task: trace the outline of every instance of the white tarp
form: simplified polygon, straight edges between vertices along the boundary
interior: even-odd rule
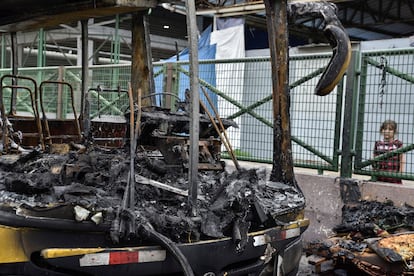
[[[216,59],[230,59],[245,58],[245,52],[244,25],[243,24],[212,32],[209,44],[216,44]],[[244,63],[216,63],[216,86],[219,91],[221,91],[236,101],[242,104],[243,84],[239,81],[244,79]],[[226,101],[219,97],[218,102],[218,109],[221,117],[225,118],[239,111],[239,108]],[[231,128],[229,131],[229,138],[234,149],[240,148],[240,129]],[[241,118],[236,118],[235,121],[241,127]]]
[[[244,29],[244,25],[239,25],[231,27],[225,29],[214,31],[211,34],[210,40],[210,44],[216,44],[216,59],[224,59],[241,58],[245,57],[245,48]]]

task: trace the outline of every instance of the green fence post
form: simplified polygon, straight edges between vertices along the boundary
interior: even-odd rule
[[[119,15],[116,15],[114,33],[111,45],[111,63],[114,64],[119,64],[120,60],[120,47],[119,26],[119,21],[120,23]],[[115,88],[120,85],[119,82],[119,67],[111,67],[112,73],[112,87]]]
[[[367,92],[367,79],[368,67],[367,56],[366,54],[362,54],[360,59],[361,61],[360,85],[357,110],[358,108],[357,124],[355,129],[356,133],[355,150],[354,170],[361,170],[362,154],[363,140],[363,136],[365,109],[365,100]]]
[[[171,93],[178,96],[178,86],[179,88],[178,77],[179,73],[177,69],[178,66],[181,66],[176,63],[169,63],[171,62],[164,64],[164,70],[165,70],[163,82],[163,91],[166,92]],[[171,109],[173,111],[175,111],[175,98],[171,97],[170,95],[166,94],[161,97],[161,99],[163,107]]]
[[[5,36],[3,33],[1,36],[1,64],[0,66],[2,69],[5,68],[6,64],[6,41]]]
[[[344,78],[342,78],[341,82],[338,84],[337,89],[336,107],[335,118],[335,131],[334,140],[333,151],[332,168],[336,171],[340,170],[339,169],[339,156],[341,153],[340,149],[339,151],[341,136],[341,121],[343,113],[342,112],[344,93]]]
[[[350,178],[352,175],[353,153],[354,135],[354,128],[353,128],[355,117],[354,103],[355,97],[354,97],[357,90],[356,86],[357,84],[357,70],[356,70],[358,63],[359,52],[353,50],[351,61],[347,71],[345,98],[343,125],[342,148],[340,176],[342,178]]]
[[[45,65],[44,51],[45,47],[44,45],[45,35],[44,30],[42,27],[38,32],[38,46],[37,63],[37,67],[44,67]]]

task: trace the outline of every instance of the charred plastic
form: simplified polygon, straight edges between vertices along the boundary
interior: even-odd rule
[[[175,242],[184,242],[231,236],[241,250],[247,239],[247,232],[263,229],[270,226],[283,225],[295,218],[303,209],[305,202],[303,195],[298,187],[268,181],[268,176],[265,170],[242,169],[231,172],[225,169],[224,163],[220,161],[220,152],[221,144],[209,120],[202,113],[200,121],[200,169],[198,175],[198,185],[197,216],[190,215],[188,205],[188,175],[187,166],[189,117],[183,112],[173,112],[166,110],[155,109],[142,112],[141,131],[138,146],[133,159],[129,156],[128,129],[118,132],[123,135],[120,148],[110,143],[95,138],[111,127],[105,126],[102,120],[91,122],[92,137],[84,147],[72,142],[67,144],[62,152],[53,153],[49,150],[43,151],[37,148],[27,148],[19,153],[0,155],[0,193],[1,211],[12,212],[20,216],[38,218],[49,217],[76,221],[80,224],[88,220],[109,230],[107,235],[113,239],[119,229],[113,229],[114,221],[122,217],[129,221],[130,230],[127,235],[123,233],[114,240],[141,239],[139,232],[140,225],[149,225]],[[132,159],[134,168],[134,186],[135,204],[127,210],[122,208],[131,166]],[[226,127],[235,126],[232,121],[224,121]]]

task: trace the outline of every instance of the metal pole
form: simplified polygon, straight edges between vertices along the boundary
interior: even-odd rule
[[[82,61],[82,68],[81,75],[82,73],[81,94],[81,118],[83,122],[84,135],[87,137],[89,136],[89,121],[87,109],[87,98],[88,76],[89,67],[88,62],[88,20],[81,20],[81,32],[82,58],[81,63]]]
[[[149,18],[148,14],[143,16],[143,21],[145,36],[145,38],[147,50],[146,49],[148,67],[149,71],[149,77],[148,75],[149,81],[149,94],[151,94],[155,93],[155,84],[153,70],[151,43],[150,36],[150,31]],[[151,98],[151,105],[155,105],[155,96]]]
[[[115,64],[119,64],[120,58],[120,41],[119,30],[120,20],[119,15],[116,15],[115,28],[115,35],[114,33],[115,38],[113,42],[114,43],[113,56],[114,57],[113,61]]]
[[[355,50],[351,57],[351,61],[347,71],[346,85],[345,96],[344,119],[343,127],[342,144],[341,166],[340,173],[341,178],[350,178],[352,175],[353,153],[353,136],[354,134],[352,130],[354,129],[353,123],[355,118],[355,115],[353,111],[354,101],[354,91],[358,91],[355,89],[356,81],[356,77],[355,73],[356,69],[356,60],[357,54]]]
[[[119,22],[120,20],[119,15],[116,15],[115,24],[115,28],[114,36],[112,41],[112,45],[111,52],[112,50],[111,57],[111,62],[114,64],[119,64],[120,60],[120,45],[119,26]],[[119,69],[120,68],[116,67],[111,70],[113,70],[112,77],[112,87],[116,87],[119,86]]]
[[[1,68],[5,68],[6,64],[6,44],[5,46],[6,42],[5,36],[3,33],[1,36]]]
[[[189,168],[189,205],[193,216],[197,215],[196,205],[198,188],[198,169],[199,147],[199,98],[200,100],[199,91],[198,68],[198,35],[196,22],[195,5],[194,0],[186,0],[187,20],[187,31],[189,39],[190,80],[191,101],[190,128],[190,146],[189,153],[190,157]]]
[[[11,32],[11,59],[12,71],[12,75],[17,76],[18,74],[18,51],[17,36],[15,32]],[[12,114],[16,113],[17,92],[16,88],[12,88],[12,95],[13,95],[11,99],[11,110],[8,111]],[[12,84],[13,86],[17,85],[17,80],[16,78],[12,78]]]
[[[12,32],[11,35],[11,61],[12,71],[12,75],[17,75],[18,73],[18,51],[17,46],[18,48],[17,41],[17,36],[15,32]],[[14,77],[13,79],[15,79]]]
[[[45,41],[45,35],[44,30],[42,27],[38,32],[38,48],[37,63],[37,67],[44,67],[45,65],[45,44],[44,39]],[[38,83],[42,82],[42,70],[38,70],[37,75],[37,81]]]
[[[44,43],[44,37],[45,39],[44,30],[45,29],[41,28],[38,33],[38,48],[37,63],[37,67],[44,67],[45,63],[44,62],[44,48],[45,50]]]
[[[66,117],[66,113],[63,113],[64,106],[66,106],[66,105],[63,100],[63,86],[60,84],[57,85],[58,91],[57,89],[58,96],[58,100],[56,104],[56,114],[57,118],[62,119],[65,114],[65,118]],[[64,68],[63,66],[59,66],[58,71],[58,81],[64,81]]]

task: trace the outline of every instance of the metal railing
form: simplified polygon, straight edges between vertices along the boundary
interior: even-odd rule
[[[268,163],[272,162],[272,144],[273,138],[271,72],[269,58],[247,58],[238,60],[221,60],[201,61],[199,72],[200,78],[199,83],[215,101],[222,117],[232,119],[238,123],[239,128],[233,128],[229,130],[229,137],[239,159],[243,160]],[[325,170],[338,170],[340,124],[335,123],[341,118],[342,84],[337,90],[327,97],[314,96],[313,91],[317,81],[316,77],[321,74],[330,57],[328,54],[295,56],[291,58],[292,68],[290,73],[292,106],[291,110],[292,120],[292,133],[294,161],[296,166]],[[182,97],[181,93],[188,87],[189,80],[188,63],[183,61],[169,64],[161,64],[155,67],[156,86],[160,90],[172,91]],[[325,107],[324,110],[320,110],[321,105]],[[325,143],[318,143],[321,139]]]
[[[356,174],[370,175],[374,178],[380,175],[393,175],[389,172],[379,172],[371,166],[376,161],[373,157],[373,144],[380,138],[379,125],[384,119],[394,119],[399,123],[398,136],[405,144],[397,153],[404,153],[406,163],[403,173],[397,173],[400,178],[414,180],[413,139],[414,96],[413,92],[414,49],[405,50],[358,52],[347,75],[332,93],[324,97],[315,96],[313,92],[319,77],[330,58],[330,54],[304,55],[291,55],[290,60],[290,73],[291,102],[290,113],[291,117],[292,151],[295,166],[320,170],[340,171],[341,165],[341,155],[345,146],[352,156],[345,162],[351,162],[350,171],[340,173],[344,175]],[[233,119],[240,127],[228,129],[228,136],[238,159],[257,162],[272,163],[273,134],[271,74],[269,57],[232,60],[202,60],[199,65],[199,83],[206,91],[223,118]],[[183,99],[185,90],[189,87],[188,61],[169,63],[154,63],[155,93],[169,93]],[[130,65],[125,65],[90,66],[90,82],[88,88],[127,89],[130,78]],[[19,74],[40,77],[44,80],[64,80],[73,84],[75,92],[75,106],[78,112],[80,104],[81,67],[49,67],[45,68],[19,68]],[[103,114],[117,110],[123,110],[124,99],[118,103],[115,99],[104,99],[106,104],[92,106],[91,114],[96,113]],[[157,103],[167,103],[169,108],[176,109],[174,101],[169,101],[156,97]],[[352,133],[350,142],[344,140],[343,135],[348,132]],[[10,70],[0,70],[0,75],[8,74]],[[344,105],[349,96],[352,104]],[[200,89],[200,100],[206,101]],[[228,156],[223,148],[223,157]],[[351,128],[344,130],[344,126]]]
[[[393,176],[413,180],[414,178],[414,156],[413,152],[414,146],[414,133],[413,129],[414,109],[414,49],[405,49],[401,50],[377,51],[362,52],[361,56],[360,77],[356,134],[355,153],[354,172],[358,174],[370,175],[375,179],[380,176]],[[403,146],[394,152],[374,157],[374,148],[375,142],[382,139],[380,130],[381,124],[386,120],[392,120],[397,123],[396,138],[402,142]],[[403,155],[405,160],[402,171],[397,173],[380,171],[375,168],[376,163],[389,159],[394,154]]]

